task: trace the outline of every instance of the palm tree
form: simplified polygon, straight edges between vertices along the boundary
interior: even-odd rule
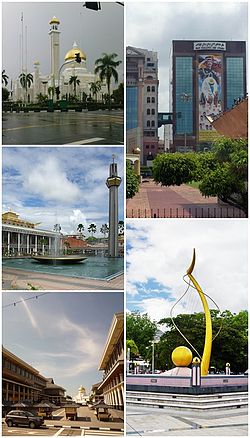
[[[84,225],[80,223],[79,225],[78,223],[77,230],[80,234],[82,234],[82,232],[84,229]]]
[[[5,70],[3,70],[2,73],[2,84],[4,84],[4,86],[7,86],[9,77],[7,75],[5,72]]]
[[[124,233],[124,221],[121,221],[121,219],[118,223],[118,233],[119,235],[123,235]]]
[[[120,65],[122,61],[118,60],[116,62],[115,58],[118,56],[115,52],[111,54],[103,53],[103,57],[96,60],[95,63],[95,74],[99,74],[100,81],[106,80],[108,92],[109,100],[109,107],[111,106],[110,97],[110,89],[111,79],[114,78],[116,84],[118,81],[118,74],[116,68]]]
[[[33,82],[33,75],[30,73],[24,74],[26,73],[21,73],[19,76],[20,83],[22,87],[25,91],[26,100],[27,102],[27,89],[31,87],[31,85]]]
[[[100,231],[104,236],[105,239],[107,234],[108,234],[109,230],[109,226],[106,224],[102,224],[101,229],[100,227]]]
[[[88,228],[88,232],[91,233],[92,239],[93,237],[93,235],[96,231],[96,225],[93,223],[91,223]]]
[[[73,84],[74,92],[75,97],[76,95],[76,85],[79,85],[80,84],[80,80],[76,77],[78,76],[71,76],[69,80],[69,84]]]
[[[101,89],[101,81],[97,81],[95,82],[90,82],[90,90],[96,98],[97,101],[97,94]]]

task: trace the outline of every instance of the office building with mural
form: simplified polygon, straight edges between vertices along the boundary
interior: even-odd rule
[[[210,145],[219,135],[209,121],[210,118],[214,119],[220,114],[232,107],[238,99],[244,98],[246,94],[246,43],[242,41],[223,41],[173,40],[172,45],[172,50],[170,72],[170,82],[171,86],[170,99],[170,107],[173,114],[173,126],[170,150],[184,152],[202,150]]]

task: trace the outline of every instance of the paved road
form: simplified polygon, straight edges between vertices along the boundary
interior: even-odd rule
[[[126,419],[127,423],[126,430],[126,436],[134,435],[135,436],[228,436],[248,436],[248,412],[247,408],[235,409],[227,409],[216,411],[209,411],[202,413],[189,410],[188,411],[169,409],[162,409],[131,406],[127,406]]]
[[[68,427],[56,427],[50,428],[46,426],[38,429],[31,429],[24,427],[15,427],[9,428],[5,425],[3,425],[2,432],[2,436],[46,436],[57,436],[61,437],[66,436],[97,436],[101,437],[110,436],[108,437],[117,436],[123,436],[123,432],[114,431],[96,430],[91,430],[83,429]]]
[[[105,144],[109,145],[120,144],[124,143],[123,124],[124,120],[122,111],[102,111],[86,112],[78,113],[73,111],[66,113],[57,112],[51,113],[44,112],[36,113],[7,113],[3,114],[3,121],[2,128],[4,145],[35,145],[74,144],[78,145],[89,144]]]

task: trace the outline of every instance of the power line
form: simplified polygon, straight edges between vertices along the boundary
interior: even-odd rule
[[[38,295],[37,295],[27,298],[17,301],[11,303],[3,306],[2,309],[13,306],[15,307],[16,305],[25,301],[27,301],[33,299],[37,299],[42,296],[47,294],[50,292],[45,292],[47,293],[42,293]]]

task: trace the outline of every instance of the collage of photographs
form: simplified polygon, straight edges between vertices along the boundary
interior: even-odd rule
[[[10,0],[2,2],[2,308],[2,413],[1,436],[42,436],[46,437],[85,436],[109,437],[118,436],[248,436],[248,105],[247,80],[248,1],[116,1],[88,2]]]

